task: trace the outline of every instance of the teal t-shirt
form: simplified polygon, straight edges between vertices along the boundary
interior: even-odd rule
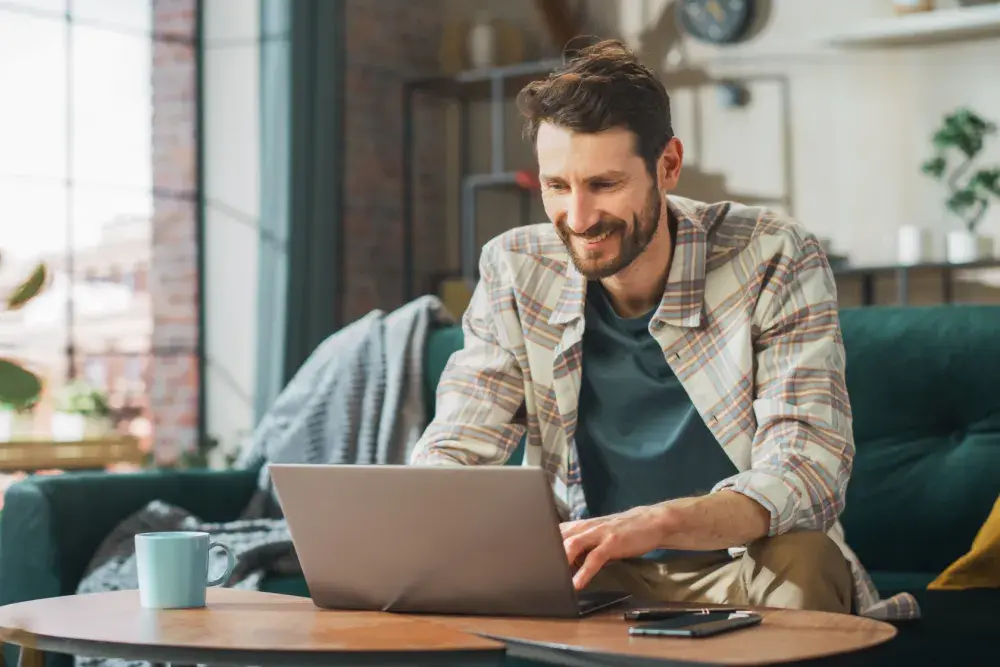
[[[717,482],[737,472],[667,363],[659,344],[647,329],[655,309],[638,318],[623,318],[616,314],[600,282],[593,281],[588,284],[583,343],[582,380],[578,408],[578,425],[575,437],[589,516],[602,516],[671,499],[708,493]],[[665,559],[684,552],[660,551],[648,556]]]

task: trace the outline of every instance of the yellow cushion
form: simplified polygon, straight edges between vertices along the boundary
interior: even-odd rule
[[[933,581],[928,585],[928,589],[1000,588],[1000,495],[974,540],[971,549],[948,567]]]

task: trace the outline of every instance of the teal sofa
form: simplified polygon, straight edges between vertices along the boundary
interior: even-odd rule
[[[876,307],[843,310],[841,320],[848,360],[847,378],[854,411],[857,454],[843,519],[849,541],[886,595],[903,590],[914,592],[924,608],[923,620],[899,623],[900,637],[880,648],[850,657],[843,664],[997,664],[1000,660],[1000,590],[934,591],[925,587],[943,569],[967,551],[1000,491],[1000,307],[954,305],[914,308]],[[208,521],[235,519],[248,501],[255,486],[255,471],[185,471],[109,475],[85,473],[30,478],[9,488],[0,520],[0,604],[73,593],[98,543],[125,517],[155,498],[181,506]],[[433,391],[448,357],[463,343],[460,329],[451,327],[434,331],[427,342],[425,384],[433,408]],[[308,595],[301,577],[267,579],[263,586],[268,591]],[[50,656],[48,667],[68,667],[68,656]]]

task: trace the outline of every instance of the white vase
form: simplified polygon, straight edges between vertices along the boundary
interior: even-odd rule
[[[57,412],[52,415],[51,425],[52,437],[54,441],[78,441],[84,438],[86,423],[83,415],[71,413]]]
[[[932,237],[928,230],[912,225],[906,225],[899,228],[897,235],[897,262],[903,265],[910,266],[933,261],[932,252]]]
[[[484,14],[478,16],[470,28],[468,35],[468,53],[470,66],[475,69],[489,68],[496,64],[496,30],[490,16]]]
[[[30,412],[13,414],[12,440],[26,440],[34,437],[34,415]]]
[[[992,258],[994,242],[992,238],[962,229],[949,231],[946,238],[946,255],[949,263],[960,264],[975,262]]]
[[[0,411],[0,442],[9,442],[13,440],[13,432],[14,412],[9,410]]]
[[[897,14],[904,14],[931,11],[934,9],[934,2],[931,0],[893,0],[893,8]]]
[[[33,417],[31,413],[24,413],[6,410],[0,412],[0,442],[10,442],[28,439],[33,436]]]

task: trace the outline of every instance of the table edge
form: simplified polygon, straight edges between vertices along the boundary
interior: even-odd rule
[[[452,649],[352,651],[268,649],[243,649],[172,646],[69,639],[26,633],[19,637],[3,637],[2,642],[43,651],[84,656],[183,664],[256,665],[263,667],[338,665],[391,667],[406,667],[427,662],[458,667],[478,663],[494,664],[506,655],[567,667],[589,667],[596,664],[614,664],[632,667],[705,667],[713,663],[686,660],[682,661],[620,653],[583,646],[539,641],[485,632],[461,631],[495,643],[492,647]],[[888,623],[884,624],[893,630],[879,641],[865,646],[813,658],[820,659],[866,651],[888,642],[898,636],[898,628]]]
[[[504,642],[507,656],[529,660],[562,667],[605,667],[610,664],[619,667],[713,667],[719,663],[681,661],[676,659],[641,656],[603,651],[568,645],[560,645],[510,638],[512,639],[497,639]]]
[[[653,667],[705,667],[718,664],[722,667],[745,667],[762,663],[752,661],[744,663],[694,661],[672,658],[659,658],[611,651],[585,646],[520,638],[499,633],[469,631],[471,634],[502,643],[506,649],[507,655],[567,666],[587,666],[595,664],[626,664],[632,667],[648,666]],[[877,641],[864,645],[800,659],[806,661],[821,661],[871,650],[887,643],[898,636],[900,630],[891,624],[879,621],[892,630]],[[559,661],[553,661],[550,656],[561,656]]]
[[[219,648],[97,641],[32,634],[28,637],[3,638],[2,643],[40,651],[93,657],[181,664],[220,664],[273,666],[288,665],[334,665],[338,664],[361,665],[413,665],[431,659],[441,664],[465,665],[471,661],[501,658],[506,652],[506,644],[493,640],[494,646],[452,649],[444,648],[361,651],[357,650],[295,649],[278,648],[260,649]]]

